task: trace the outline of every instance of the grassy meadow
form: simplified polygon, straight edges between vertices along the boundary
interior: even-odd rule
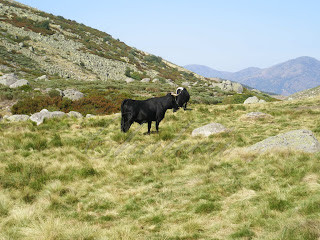
[[[120,114],[114,114],[86,119],[51,119],[38,126],[29,121],[17,123],[0,122],[0,239],[35,239],[39,240],[68,239],[172,239],[320,239],[320,154],[308,154],[290,150],[272,151],[260,155],[248,152],[244,148],[270,136],[296,129],[310,129],[320,140],[320,98],[305,100],[249,105],[213,105],[191,104],[192,110],[173,113],[169,110],[160,125],[160,134],[145,135],[148,125],[133,124],[128,133],[120,133]],[[221,123],[229,128],[230,132],[204,138],[191,136],[192,130],[211,122]],[[259,111],[270,114],[272,118],[253,121],[243,121],[240,116],[251,111]],[[151,130],[155,131],[154,122]]]

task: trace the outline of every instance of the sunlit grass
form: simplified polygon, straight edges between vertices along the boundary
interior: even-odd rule
[[[113,115],[88,119],[64,119],[48,121],[42,125],[36,126],[29,122],[11,123],[0,123],[0,239],[318,239],[320,235],[319,221],[320,217],[320,154],[309,154],[285,150],[256,155],[247,151],[246,147],[270,136],[296,129],[311,129],[319,139],[319,122],[316,118],[320,113],[319,109],[305,110],[303,106],[311,107],[319,104],[320,100],[316,98],[303,101],[270,103],[258,105],[211,105],[192,105],[192,111],[167,112],[160,126],[160,133],[155,132],[153,122],[152,134],[147,135],[147,125],[133,124],[128,133],[120,133],[120,115]],[[192,130],[211,122],[224,124],[231,131],[207,138],[191,137]],[[242,121],[241,116],[251,111],[259,111],[270,114],[272,118],[253,121]]]

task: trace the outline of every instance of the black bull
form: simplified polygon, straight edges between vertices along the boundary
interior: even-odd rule
[[[166,96],[162,97],[157,97],[145,100],[137,100],[127,99],[122,102],[121,107],[121,116],[122,114],[121,123],[121,129],[124,133],[128,131],[133,122],[138,122],[136,123],[142,124],[148,122],[148,134],[150,134],[151,125],[152,121],[156,121],[156,127],[157,133],[159,130],[159,124],[164,117],[167,109],[179,109],[174,95],[169,92]]]
[[[190,96],[188,92],[185,88],[179,87],[176,92],[178,95],[176,99],[176,101],[178,105],[179,109],[181,107],[183,107],[185,111],[187,108],[187,104],[190,99]]]

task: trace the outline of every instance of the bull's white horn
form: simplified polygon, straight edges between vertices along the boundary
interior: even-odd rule
[[[172,92],[171,91],[171,95],[174,96],[178,96],[178,94],[176,94]]]
[[[182,92],[183,88],[184,87],[179,87],[176,89],[176,93],[179,91],[177,90],[181,90]]]

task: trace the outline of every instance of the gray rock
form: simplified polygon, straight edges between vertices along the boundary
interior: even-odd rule
[[[160,81],[158,80],[160,79],[156,78],[151,81],[154,83],[156,83]]]
[[[20,47],[24,47],[25,46],[23,42],[20,42],[19,45]]]
[[[0,79],[0,84],[2,84],[8,86],[12,85],[13,84],[19,80],[18,76],[13,73],[9,74],[7,74],[3,75]]]
[[[140,81],[142,82],[149,83],[150,82],[150,78],[145,78]]]
[[[27,85],[29,85],[29,82],[28,81],[24,79],[21,79],[17,81],[9,86],[11,88],[15,88]]]
[[[241,119],[244,120],[253,120],[267,118],[271,118],[273,117],[269,114],[264,113],[260,112],[251,112],[249,113],[248,113],[244,115],[241,116]]]
[[[35,79],[35,81],[44,80],[48,80],[48,79],[47,75],[43,75]]]
[[[232,83],[232,89],[233,91],[239,93],[237,94],[242,94],[244,89],[243,90],[243,86],[239,83]]]
[[[64,97],[67,98],[71,99],[73,101],[81,99],[83,96],[84,98],[84,94],[79,91],[72,89],[66,89],[68,90],[64,90],[63,93]]]
[[[37,125],[39,125],[43,123],[44,119],[56,118],[60,118],[66,116],[66,114],[64,112],[58,111],[49,112],[47,109],[42,109],[41,111],[32,115],[31,114],[30,120],[37,123]]]
[[[91,118],[95,116],[96,115],[91,114],[87,114],[86,117],[87,118]]]
[[[126,78],[125,81],[126,83],[130,83],[136,81],[132,78]]]
[[[259,103],[265,103],[266,101],[262,99],[261,100],[260,98]]]
[[[295,130],[285,133],[281,134],[268,138],[249,147],[248,148],[249,151],[265,152],[265,151],[282,148],[296,150],[304,152],[311,153],[320,152],[320,144],[316,138],[310,130]]]
[[[260,102],[259,101],[259,99],[255,96],[247,98],[244,102],[244,104],[252,104]]]
[[[13,116],[8,116],[5,118],[9,121],[14,122],[23,121],[27,121],[30,117],[27,115],[11,115]]]
[[[207,137],[213,134],[216,134],[229,131],[226,127],[221,124],[217,123],[211,123],[204,126],[194,129],[192,133],[192,136],[203,136]]]
[[[261,91],[256,89],[255,89],[250,90],[257,93],[261,93]]]
[[[70,111],[70,112],[66,114],[70,117],[80,118],[83,118],[83,115],[81,113],[74,111]]]

